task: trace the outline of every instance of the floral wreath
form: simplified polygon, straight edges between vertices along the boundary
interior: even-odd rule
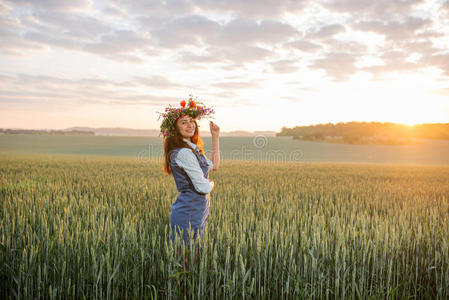
[[[190,95],[187,104],[185,100],[180,101],[181,108],[175,108],[170,105],[166,108],[164,113],[158,112],[159,116],[158,121],[161,117],[163,118],[162,122],[160,126],[160,135],[163,135],[165,137],[174,136],[175,126],[177,119],[181,118],[187,115],[191,116],[194,119],[208,118],[212,118],[212,116],[215,112],[214,110],[203,105],[203,103],[198,101],[197,96],[194,100],[192,95]]]

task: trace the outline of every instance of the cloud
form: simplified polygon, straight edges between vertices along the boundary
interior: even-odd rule
[[[147,106],[157,106],[158,108],[162,107],[167,106],[167,103],[175,103],[179,101],[179,96],[169,97],[171,96],[160,96],[148,93],[143,93],[141,94],[127,95],[112,97],[109,98],[108,104],[122,105],[126,107],[130,105],[135,105],[140,106],[144,105]]]
[[[16,18],[0,16],[0,29],[0,36],[6,43],[0,44],[0,50],[3,54],[12,55],[25,55],[26,50],[53,48],[61,48],[98,55],[108,59],[122,62],[141,63],[145,60],[141,56],[151,51],[152,41],[147,34],[131,30],[119,30],[117,26],[100,19],[78,11],[68,11],[73,5],[78,6],[85,2],[76,2],[72,3],[45,1],[39,5],[24,1],[18,5],[34,7],[34,11],[20,15]],[[48,3],[50,11],[35,8]]]
[[[189,14],[194,12],[195,6],[193,1],[189,0],[168,0],[164,1],[156,0],[132,1],[126,0],[111,0],[110,2],[113,6],[129,13],[140,16],[157,15],[164,15],[168,16]]]
[[[299,34],[297,30],[288,24],[276,21],[266,20],[259,22],[243,19],[236,19],[223,26],[216,40],[210,41],[214,45],[225,45],[229,46],[240,45],[254,45],[258,43],[274,44],[288,40],[286,39],[297,37]]]
[[[259,46],[263,44],[271,46],[285,41],[298,35],[298,31],[290,25],[281,22],[266,20],[258,22],[253,20],[243,19],[235,19],[227,23],[222,24],[202,16],[193,15],[170,19],[164,21],[161,17],[151,18],[141,18],[141,26],[156,27],[150,31],[153,41],[160,46],[172,49],[178,49],[187,46],[194,46],[198,48],[202,47],[201,53],[188,51],[182,51],[179,56],[179,61],[188,64],[198,66],[203,63],[229,63],[241,65],[247,63],[252,63],[259,60],[262,60],[276,53]]]
[[[144,34],[137,32],[126,30],[120,30],[112,32],[114,33],[101,36],[100,41],[95,43],[86,43],[83,48],[85,51],[97,54],[110,59],[135,63],[144,63],[143,59],[139,57],[136,53],[142,50],[150,48],[151,44],[151,40]]]
[[[187,45],[200,46],[204,45],[232,47],[236,45],[253,45],[260,43],[273,44],[284,41],[299,34],[297,30],[288,24],[276,21],[266,20],[259,22],[252,20],[237,18],[225,24],[221,24],[203,16],[191,15],[177,18],[168,19],[164,19],[160,17],[150,18],[141,18],[142,27],[153,27],[150,31],[153,38],[157,41],[159,46],[170,48],[179,48]]]
[[[237,46],[228,48],[222,47],[218,47],[210,48],[209,51],[211,55],[219,59],[224,62],[240,65],[247,63],[251,63],[263,60],[273,55],[271,51],[260,47],[250,46]]]
[[[216,22],[202,16],[191,15],[178,18],[161,20],[159,26],[153,25],[153,21],[151,18],[143,19],[144,23],[152,25],[156,27],[150,31],[152,36],[158,44],[160,46],[168,48],[178,48],[187,45],[200,45],[217,34],[220,29],[220,25]]]
[[[293,48],[299,50],[303,52],[314,52],[318,50],[322,49],[322,46],[318,44],[304,40],[294,40],[296,41],[286,43],[284,46],[288,48]]]
[[[447,1],[445,2],[441,5],[441,7],[443,10],[448,10],[449,12],[449,1]]]
[[[19,6],[44,11],[64,11],[83,10],[87,10],[91,8],[93,4],[91,0],[37,0],[39,1],[31,0],[5,0],[16,5],[14,6]]]
[[[122,17],[126,16],[126,12],[122,9],[118,7],[111,3],[107,3],[109,4],[103,9],[102,13],[108,16],[115,17]]]
[[[135,85],[148,86],[143,77],[129,82],[120,82],[112,80],[93,78],[85,78],[78,80],[73,80],[50,76],[37,76],[22,74],[14,76],[1,76],[2,84],[0,87],[0,103],[14,106],[38,108],[53,107],[59,107],[66,109],[83,105],[95,104],[102,105],[141,105],[160,106],[164,105],[169,101],[175,101],[177,97],[163,96],[165,97],[158,96],[148,93],[136,92]],[[166,86],[171,82],[159,76],[156,76],[153,86],[162,86],[163,81]],[[174,82],[171,87],[177,86]]]
[[[51,14],[44,13],[30,16],[26,16],[22,18],[22,23],[28,27],[28,30],[20,37],[18,28],[14,33],[17,41],[8,45],[17,45],[20,41],[24,41],[25,45],[37,45],[41,47],[57,47],[77,51],[86,52],[102,56],[107,59],[137,63],[142,63],[144,60],[135,53],[139,51],[147,51],[152,44],[150,38],[143,33],[126,30],[113,30],[112,27],[97,19],[86,16],[80,16],[72,14],[66,15],[58,12]]]
[[[12,10],[11,6],[7,5],[6,3],[0,2],[0,15],[6,15]]]
[[[47,11],[43,12],[36,12],[31,15],[32,19],[23,18],[25,24],[38,31],[44,31],[53,35],[66,37],[72,39],[77,39],[82,40],[86,39],[90,40],[95,39],[98,35],[107,33],[111,31],[112,27],[103,21],[85,14],[72,13],[50,12]],[[34,22],[28,21],[30,20],[34,20]]]
[[[388,39],[395,41],[402,40],[406,40],[414,37],[416,31],[432,24],[432,20],[419,18],[409,16],[399,21],[387,21],[387,22],[378,20],[370,21],[362,21],[357,23],[353,26],[355,30],[372,32],[384,35]]]
[[[216,63],[222,64],[221,68],[230,70],[241,67],[245,64],[254,63],[264,60],[275,55],[277,55],[271,51],[260,47],[240,45],[242,46],[228,47],[214,47],[206,48],[202,54],[195,54],[187,52],[181,53],[178,59],[178,61],[186,65],[198,68],[205,68],[211,64]]]
[[[21,22],[24,26],[25,32],[23,35],[24,39],[34,41],[46,46],[53,46],[65,48],[73,50],[83,50],[83,44],[95,41],[100,35],[108,33],[113,30],[109,25],[97,19],[88,16],[71,13],[51,12],[38,12],[31,15],[26,15],[21,17]]]
[[[14,21],[5,17],[3,35],[8,37],[8,44],[0,46],[0,51],[6,55],[28,49],[61,48],[98,55],[107,59],[130,63],[144,63],[149,54],[158,55],[157,49],[166,48],[163,50],[179,49],[189,46],[203,49],[203,55],[193,54],[186,54],[182,60],[198,65],[202,62],[216,62],[240,65],[266,59],[271,55],[277,55],[274,51],[270,53],[268,49],[276,45],[299,37],[298,30],[289,24],[273,20],[255,20],[244,17],[234,17],[225,22],[219,22],[203,15],[184,15],[180,13],[195,10],[222,9],[227,12],[237,10],[250,11],[249,7],[269,13],[268,7],[274,1],[263,1],[257,5],[243,4],[237,1],[219,2],[217,8],[212,8],[209,1],[152,1],[124,3],[120,1],[110,2],[104,9],[120,15],[128,13],[123,8],[134,11],[138,9],[142,12],[148,11],[148,15],[143,17],[128,15],[130,29],[124,29],[99,14],[88,13],[74,8],[84,8],[90,5],[90,1],[53,1],[47,0],[42,2],[22,1],[13,4],[18,7],[27,7],[32,9],[18,16],[15,26],[7,26]],[[282,1],[274,8],[279,11],[292,7],[300,7],[293,1]],[[157,14],[169,9],[171,15]],[[137,30],[132,29],[132,26],[139,26]],[[48,6],[48,10],[41,9]]]
[[[174,0],[160,1],[156,0],[138,1],[114,0],[114,5],[122,8],[134,14],[141,15],[184,15],[193,13],[199,11],[204,13],[211,12],[222,14],[230,14],[241,17],[254,19],[259,18],[277,18],[282,16],[286,13],[298,13],[304,9],[308,1],[304,0],[262,0],[255,2],[251,1],[229,0]]]
[[[198,54],[187,52],[183,52],[178,59],[178,61],[185,65],[189,65],[197,67],[204,67],[213,63],[217,63],[224,62],[223,60],[212,55],[208,54]]]
[[[367,67],[362,70],[381,74],[388,72],[411,70],[431,66],[446,70],[446,65],[434,56],[445,52],[441,41],[448,35],[437,28],[438,22],[418,17],[427,15],[418,13],[426,7],[419,7],[419,11],[413,10],[424,1],[418,0],[387,1],[349,0],[329,1],[313,8],[318,12],[312,16],[304,9],[309,1],[278,0],[251,1],[223,0],[199,0],[135,1],[115,0],[93,5],[91,0],[58,1],[54,0],[33,1],[29,0],[0,2],[0,53],[7,55],[26,55],[31,50],[61,48],[85,53],[120,62],[142,64],[151,59],[178,63],[183,68],[193,67],[199,69],[215,68],[224,71],[233,71],[247,64],[263,64],[273,71],[282,74],[294,73],[299,67],[296,57],[301,57],[301,64],[313,69],[320,69],[336,80],[342,80],[360,70],[354,65],[365,57],[376,57],[383,60],[384,65]],[[143,81],[150,86],[181,87],[175,82],[164,81],[155,77],[150,77]],[[383,36],[375,44],[362,36],[367,31]],[[299,25],[290,18],[281,17],[294,15],[301,21]],[[449,6],[449,0],[440,7]]]
[[[73,50],[79,50],[83,47],[79,41],[72,39],[68,37],[58,36],[53,35],[49,33],[33,31],[34,32],[28,32],[23,35],[25,40],[40,44],[41,48],[45,48],[46,46],[51,47],[59,47],[68,49]]]
[[[358,22],[352,25],[355,30],[373,32],[379,34],[384,35],[386,39],[384,45],[377,48],[377,52],[385,64],[362,68],[378,76],[383,73],[392,72],[405,72],[418,70],[428,66],[432,66],[446,70],[446,67],[444,63],[434,59],[429,59],[432,54],[442,50],[435,47],[432,39],[440,37],[444,34],[429,29],[433,24],[432,20],[408,16],[399,20],[389,21],[375,20]],[[418,54],[419,56],[415,57],[414,61],[410,61],[410,54]],[[427,59],[419,59],[422,57]]]
[[[226,90],[230,90],[247,89],[259,87],[259,84],[255,82],[243,81],[238,82],[232,81],[221,81],[223,82],[213,83],[209,85],[220,88]]]
[[[150,16],[134,19],[135,25],[139,25],[141,30],[121,29],[115,24],[80,12],[65,12],[63,3],[61,7],[54,4],[57,10],[49,12],[38,10],[21,16],[15,20],[15,26],[7,26],[14,21],[7,18],[2,18],[9,32],[3,32],[3,36],[10,36],[8,46],[2,46],[0,50],[7,54],[12,53],[14,48],[24,49],[62,48],[99,55],[107,59],[135,63],[143,63],[150,52],[157,55],[156,48],[179,49],[187,46],[202,47],[204,55],[187,55],[184,60],[188,59],[192,62],[211,61],[241,64],[254,62],[276,54],[260,46],[262,44],[271,47],[278,43],[283,43],[299,35],[298,30],[286,23],[270,20],[263,20],[259,21],[240,18],[235,18],[229,22],[221,23],[204,16],[196,15],[172,16]],[[22,5],[29,3],[25,1]]]
[[[43,48],[42,46],[37,43],[23,39],[20,35],[20,31],[23,29],[23,25],[16,19],[10,19],[3,17],[5,16],[0,15],[0,38],[2,42],[0,44],[0,53],[7,55],[19,56],[23,55],[24,50],[30,49],[31,50],[39,50]]]
[[[286,60],[281,60],[271,63],[270,64],[274,72],[281,73],[292,73],[298,70],[299,68],[298,64],[297,66],[298,60],[288,59],[284,59]]]
[[[370,0],[334,0],[321,4],[325,7],[331,10],[342,13],[349,13],[358,17],[364,17],[384,19],[393,15],[397,15],[402,16],[406,14],[415,6],[423,3],[425,0],[403,0],[399,1],[383,0],[378,0],[374,1]]]
[[[303,10],[308,1],[302,0],[262,0],[255,2],[251,1],[231,0],[198,0],[193,2],[201,9],[208,11],[214,11],[232,13],[242,16],[253,18],[271,18],[280,17],[287,13],[298,13]]]
[[[327,25],[320,27],[316,28],[312,31],[307,32],[305,38],[308,39],[324,39],[332,37],[337,34],[345,32],[346,30],[344,26],[340,24],[330,24],[332,25]]]
[[[386,52],[380,56],[384,63],[383,65],[379,65],[368,67],[363,68],[364,71],[368,71],[376,74],[390,72],[397,72],[412,71],[422,67],[422,66],[416,63],[410,62],[406,60],[408,58],[409,54],[403,51],[396,51],[392,51]]]
[[[442,54],[430,55],[423,57],[421,60],[426,66],[439,68],[443,71],[446,76],[449,76],[449,53],[445,53],[447,54]]]
[[[215,92],[211,92],[207,93],[207,97],[203,97],[206,98],[227,99],[236,99],[240,96],[234,91],[230,90],[220,90],[222,91]],[[223,101],[220,100],[220,106],[222,105]],[[228,103],[224,102],[225,106]],[[208,101],[209,103],[209,100]]]
[[[328,51],[337,52],[344,52],[357,55],[362,55],[362,54],[367,52],[367,46],[357,41],[347,40],[328,39],[330,40],[323,41],[323,44],[330,50]]]
[[[404,44],[403,45],[403,49],[408,53],[417,53],[425,55],[430,55],[433,53],[438,51],[438,49],[434,47],[434,43],[428,40],[424,40],[422,41],[411,41]]]
[[[347,79],[347,77],[355,73],[357,69],[354,64],[356,63],[357,59],[355,56],[348,53],[340,52],[327,53],[324,58],[316,59],[309,67],[316,69],[321,69],[325,70],[327,74],[335,80],[339,81]]]
[[[135,77],[132,81],[133,83],[137,83],[143,86],[146,86],[156,88],[179,88],[184,87],[184,85],[173,82],[162,76],[151,76],[149,77]]]

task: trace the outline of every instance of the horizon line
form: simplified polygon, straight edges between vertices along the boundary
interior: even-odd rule
[[[413,124],[409,124],[400,122],[396,122],[366,121],[342,121],[334,123],[333,122],[309,124],[307,125],[295,125],[290,127],[286,126],[282,126],[281,129],[284,128],[304,127],[322,125],[329,125],[329,124],[333,125],[351,123],[370,123],[391,124],[407,126],[412,127],[421,125],[436,124],[449,124],[449,123],[437,122],[432,123],[432,122],[421,123]],[[0,127],[0,129],[23,130],[43,130],[47,131],[49,130],[62,131],[70,129],[80,127],[78,128],[101,129],[117,129],[140,130],[151,130],[160,131],[156,128],[142,128],[120,127],[119,126],[113,127],[106,127],[108,126],[101,127],[79,126],[75,126],[63,128],[56,129],[58,128],[31,128],[9,127]],[[255,130],[239,129],[234,130],[226,131],[222,132],[234,132],[238,131],[253,132],[278,132],[278,130],[268,129]]]

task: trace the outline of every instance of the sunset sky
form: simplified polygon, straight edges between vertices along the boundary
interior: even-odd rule
[[[225,131],[240,130],[278,130],[282,127],[332,122],[361,121],[396,122],[407,124],[449,122],[449,1],[389,0],[296,1],[288,0],[243,1],[239,0],[170,0],[162,1],[138,0],[91,1],[87,0],[0,0],[0,128],[61,129],[75,126],[155,129],[159,127],[157,112],[169,104],[176,105],[192,93],[216,110],[215,122]]]

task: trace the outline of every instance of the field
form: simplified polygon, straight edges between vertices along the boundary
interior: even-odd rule
[[[320,142],[297,141],[287,137],[259,137],[220,137],[220,144],[221,157],[226,160],[234,160],[269,161],[275,163],[292,161],[297,162],[346,162],[369,163],[401,164],[449,165],[449,140],[419,140],[417,145],[398,146],[390,145],[361,145],[335,144]],[[55,136],[23,135],[0,135],[0,153],[29,154],[80,155],[117,156],[135,158],[142,161],[161,157],[161,138],[155,137],[86,136]],[[207,137],[204,138],[206,155],[210,149],[211,139]]]
[[[168,241],[170,207],[177,195],[173,179],[162,174],[159,160],[149,156],[145,159],[133,157],[7,154],[0,156],[0,292],[10,298],[87,299],[182,299],[185,294],[195,299],[303,299],[387,298],[398,299],[448,299],[449,292],[449,166],[287,162],[283,163],[223,160],[219,171],[210,174],[217,186],[211,194],[211,209],[199,260],[185,271],[182,260]]]

